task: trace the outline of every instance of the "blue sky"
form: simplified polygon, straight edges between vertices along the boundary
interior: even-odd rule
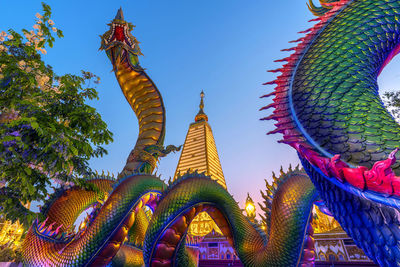
[[[98,51],[100,44],[99,36],[109,29],[106,24],[113,19],[119,7],[123,8],[125,19],[137,26],[132,34],[139,40],[144,57],[140,58],[141,64],[160,90],[166,107],[167,125],[165,145],[171,144],[178,145],[183,144],[189,124],[193,122],[198,109],[200,90],[205,92],[205,110],[214,134],[228,189],[243,207],[248,191],[256,202],[261,200],[259,190],[265,188],[264,179],[270,180],[272,170],[278,173],[281,165],[286,169],[290,163],[294,165],[299,162],[295,153],[289,146],[276,143],[280,135],[266,136],[265,133],[273,129],[272,122],[263,122],[258,120],[270,112],[259,112],[259,108],[269,103],[271,99],[258,99],[262,95],[271,91],[273,87],[260,85],[275,78],[265,70],[278,68],[280,64],[272,61],[288,56],[279,50],[292,46],[287,42],[302,37],[297,32],[304,30],[313,24],[306,22],[313,17],[306,7],[305,0],[286,0],[276,1],[254,0],[250,1],[228,0],[179,1],[175,0],[130,1],[81,1],[71,0],[47,2],[52,6],[54,25],[64,31],[65,37],[56,41],[55,45],[43,59],[53,67],[58,74],[70,73],[79,74],[82,69],[90,71],[102,77],[98,88],[100,100],[90,103],[95,106],[114,134],[114,143],[106,147],[110,153],[103,158],[90,161],[92,168],[116,173],[121,171],[128,155],[135,143],[138,131],[136,118],[123,96],[111,70],[111,65],[104,52]],[[41,10],[41,0],[10,1],[0,0],[0,8],[3,12],[0,18],[0,31],[12,28],[18,31],[22,28],[30,29],[34,22],[34,14]],[[397,58],[382,72],[379,82],[383,90],[398,89],[400,82],[398,71],[400,63]],[[178,153],[161,160],[158,170],[164,180],[173,176],[179,157]]]

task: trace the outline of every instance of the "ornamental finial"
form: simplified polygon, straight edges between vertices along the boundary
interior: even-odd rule
[[[204,106],[204,101],[203,100],[205,95],[203,91],[203,89],[200,94],[201,100],[199,107],[200,107],[200,110],[203,110]]]
[[[115,20],[119,20],[124,21],[123,10],[122,12],[122,8],[121,6],[117,12],[115,19]]]
[[[204,99],[205,93],[204,95],[203,89],[200,94],[201,99],[199,107],[200,109],[198,113],[195,118],[196,123],[197,122],[202,121],[208,121],[208,117],[207,116],[204,112],[203,110],[204,106]]]

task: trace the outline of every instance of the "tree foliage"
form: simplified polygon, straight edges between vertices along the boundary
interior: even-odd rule
[[[385,105],[391,113],[394,118],[399,122],[400,120],[400,92],[398,91],[392,91],[390,92],[385,92],[383,95],[383,101]]]
[[[47,54],[46,47],[52,47],[55,40],[54,36],[63,37],[62,31],[54,27],[54,23],[51,19],[51,7],[43,3],[43,14],[36,14],[36,23],[31,31],[25,30],[20,34],[11,29],[0,33],[0,180],[4,184],[0,192],[0,205],[9,220],[19,218],[22,222],[29,223],[36,215],[24,208],[23,204],[36,200],[42,200],[47,197],[49,188],[52,180],[63,185],[79,185],[89,187],[83,178],[93,174],[87,163],[90,158],[103,156],[107,151],[101,146],[112,141],[112,134],[107,128],[106,124],[94,108],[85,103],[88,100],[98,99],[98,94],[93,85],[99,83],[99,78],[92,73],[83,71],[80,76],[70,74],[60,75],[55,74],[51,66],[45,64],[42,59],[41,54]]]

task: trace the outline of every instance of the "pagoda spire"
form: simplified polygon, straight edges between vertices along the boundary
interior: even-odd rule
[[[204,95],[203,89],[200,94],[201,100],[199,106],[200,109],[198,113],[195,118],[196,123],[197,122],[202,121],[208,121],[208,117],[204,112],[204,99],[205,93]]]
[[[208,117],[204,112],[204,98],[205,94],[202,90],[200,94],[201,99],[200,100],[199,111],[195,118],[195,122],[191,123],[188,130],[181,154],[174,177],[174,180],[178,178],[180,174],[185,174],[188,170],[192,172],[196,170],[201,173],[202,172],[214,179],[226,189],[226,184],[213,135],[211,128],[208,122]]]
[[[194,172],[203,173],[220,184],[223,188],[227,189],[225,180],[218,154],[211,127],[208,122],[208,118],[204,111],[204,92],[201,90],[200,97],[200,109],[195,118],[195,122],[190,124],[173,180],[175,181],[188,172]],[[201,212],[194,218],[189,227],[188,234],[194,236],[205,236],[213,230],[222,236],[223,234],[211,217],[205,212]]]

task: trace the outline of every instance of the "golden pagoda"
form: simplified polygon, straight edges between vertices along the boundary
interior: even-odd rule
[[[178,175],[188,172],[193,172],[197,170],[200,173],[205,172],[205,174],[209,176],[220,184],[226,189],[226,184],[216,147],[211,128],[208,122],[208,117],[204,112],[204,93],[202,90],[201,94],[200,109],[195,118],[195,122],[191,123],[189,127],[177,167],[175,172],[174,179],[175,180],[180,176]],[[196,236],[205,236],[213,230],[222,235],[221,231],[212,219],[206,212],[202,212],[195,217],[189,227],[189,234]]]
[[[314,230],[314,233],[323,233],[328,232],[337,228],[340,228],[340,224],[332,217],[325,214],[320,210],[318,206],[314,205],[313,210],[313,218],[312,223],[311,223]]]

